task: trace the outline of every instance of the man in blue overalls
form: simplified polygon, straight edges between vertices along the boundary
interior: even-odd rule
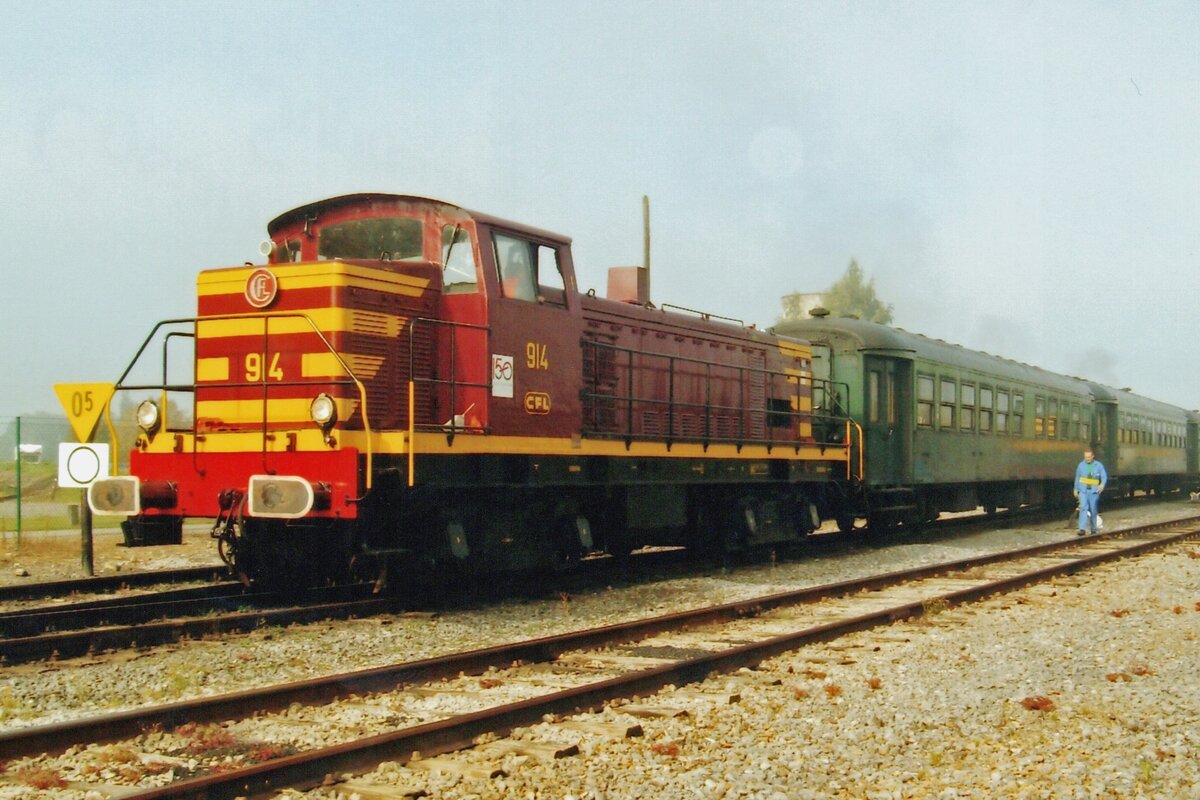
[[[1098,508],[1098,498],[1105,488],[1108,478],[1106,471],[1102,463],[1094,459],[1094,453],[1090,447],[1084,450],[1084,460],[1080,462],[1076,470],[1074,488],[1074,493],[1079,502],[1078,536],[1083,536],[1089,530],[1094,534],[1097,530]]]

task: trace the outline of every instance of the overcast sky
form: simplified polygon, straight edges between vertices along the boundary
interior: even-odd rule
[[[155,320],[194,314],[196,271],[256,260],[267,220],[307,201],[360,190],[420,194],[571,235],[581,287],[604,290],[607,267],[641,261],[641,195],[653,203],[653,298],[770,325],[785,293],[826,289],[856,257],[904,328],[1060,371],[1095,378],[1192,409],[1200,405],[1200,3],[667,3],[182,3],[57,3],[8,4],[0,37],[0,298],[0,416],[57,410],[53,382],[115,380]]]

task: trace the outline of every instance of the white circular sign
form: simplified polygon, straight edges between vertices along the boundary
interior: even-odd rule
[[[58,446],[58,485],[62,488],[86,488],[98,479],[107,478],[109,474],[110,446],[106,443],[60,442]]]
[[[101,462],[99,456],[93,448],[85,446],[81,446],[76,448],[68,455],[66,468],[69,477],[78,484],[89,484],[99,476],[101,469]]]

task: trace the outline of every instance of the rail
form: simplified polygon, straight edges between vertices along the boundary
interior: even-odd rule
[[[642,350],[584,338],[581,342],[584,352],[585,373],[590,366],[581,395],[584,408],[582,435],[600,438],[621,438],[629,445],[635,440],[700,442],[706,446],[713,443],[758,444],[799,448],[810,443],[842,449],[849,465],[852,445],[851,425],[861,430],[847,414],[839,413],[838,396],[848,396],[848,384],[750,365],[718,364],[693,357]],[[678,380],[703,381],[703,402],[676,397]],[[635,427],[636,410],[666,415],[665,431],[647,431],[645,423]],[[666,396],[635,393],[635,377],[645,383],[666,380]],[[715,384],[736,385],[737,403],[713,401]],[[829,399],[830,410],[801,410],[805,395],[812,401],[814,391]],[[746,396],[756,390],[764,393],[759,406]],[[795,387],[793,391],[780,395],[777,383]],[[620,387],[616,376],[623,373],[625,386]],[[612,391],[599,391],[605,383],[612,385]],[[600,352],[607,351],[614,356],[606,361]],[[724,372],[724,377],[714,376],[714,371]],[[736,423],[736,431],[727,430]]]
[[[370,490],[372,483],[373,450],[366,387],[309,316],[300,312],[254,312],[252,313],[216,315],[162,320],[155,324],[115,384],[114,393],[118,391],[161,391],[161,412],[166,421],[166,395],[171,392],[196,394],[196,357],[193,352],[192,384],[173,384],[169,382],[168,345],[172,339],[181,337],[196,339],[198,324],[234,320],[263,320],[262,354],[269,354],[270,324],[275,319],[299,319],[306,323],[345,373],[345,378],[323,376],[319,379],[305,380],[269,380],[270,369],[262,368],[260,381],[223,381],[211,385],[229,388],[262,387],[261,450],[264,472],[269,472],[267,461],[268,424],[267,403],[271,389],[312,385],[335,386],[355,386],[359,395],[362,424],[365,435],[366,488]],[[151,344],[163,329],[180,325],[193,325],[191,332],[167,330],[162,337],[162,381],[158,384],[125,384],[127,379]],[[113,473],[117,472],[117,462],[120,450],[117,432],[111,419],[111,401],[104,411],[112,445]],[[197,415],[193,407],[191,431],[194,438],[200,434],[197,428]],[[198,451],[192,447],[193,465],[201,472],[196,460]]]

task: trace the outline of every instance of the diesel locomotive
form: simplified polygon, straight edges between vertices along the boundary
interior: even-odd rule
[[[863,474],[861,432],[836,400],[852,389],[815,373],[808,343],[700,312],[650,302],[646,271],[635,266],[609,270],[607,297],[578,289],[569,238],[435,200],[390,194],[357,194],[322,200],[287,212],[268,224],[267,263],[203,271],[198,275],[196,317],[159,322],[116,386],[143,395],[128,474],[97,481],[88,492],[94,513],[124,516],[126,539],[139,543],[178,541],[185,518],[209,518],[223,558],[247,581],[292,585],[358,577],[381,579],[444,566],[469,574],[559,566],[597,552],[620,554],[645,545],[683,545],[724,551],[798,539],[846,509]],[[189,420],[169,419],[167,397],[183,394],[193,402]],[[161,381],[133,381],[135,365],[161,361]],[[189,343],[185,380],[173,381],[181,343]]]

